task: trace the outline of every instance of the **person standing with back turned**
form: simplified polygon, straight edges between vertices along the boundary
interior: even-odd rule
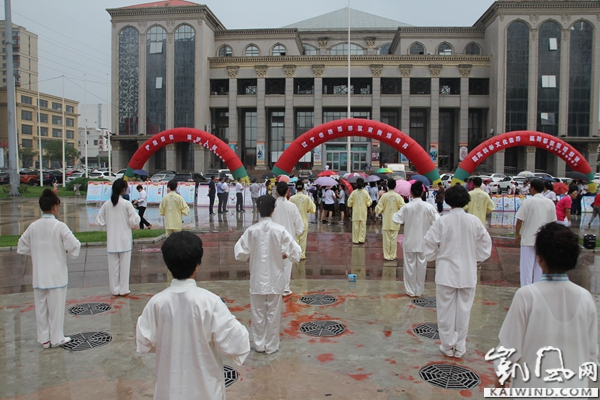
[[[396,184],[395,179],[390,179],[388,183],[389,191],[382,195],[375,209],[375,214],[379,215],[383,214],[382,223],[383,245],[383,250],[384,260],[389,261],[397,260],[397,239],[400,226],[393,218],[394,214],[400,210],[405,205],[404,201],[400,195],[394,191]]]
[[[297,193],[291,197],[289,201],[297,207],[300,213],[304,227],[302,234],[296,236],[296,242],[300,245],[302,252],[300,260],[306,259],[306,250],[308,230],[309,221],[308,220],[308,213],[316,214],[316,206],[310,197],[303,193],[304,185],[303,181],[297,181],[295,186],[296,186]]]
[[[364,188],[364,178],[358,178],[356,184],[357,188],[352,192],[348,198],[348,207],[352,207],[352,240],[354,244],[364,244],[366,237],[366,224],[368,208],[371,206],[372,202],[371,197],[368,192]]]
[[[164,216],[165,234],[168,238],[172,233],[182,231],[182,215],[189,215],[189,208],[182,196],[177,193],[177,181],[171,179],[167,185],[170,190],[168,194],[164,196],[160,204],[159,209],[160,215]]]
[[[474,190],[469,191],[470,201],[467,207],[468,212],[473,215],[479,218],[485,228],[486,222],[487,214],[491,213],[495,209],[495,205],[489,195],[485,191],[481,190],[482,180],[480,177],[474,177],[473,180]]]

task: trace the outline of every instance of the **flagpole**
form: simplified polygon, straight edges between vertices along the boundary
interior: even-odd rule
[[[87,120],[86,111],[87,107],[86,96],[86,74],[84,74],[84,107],[83,111],[84,119],[84,140],[85,155],[84,153],[85,161],[85,177],[88,178],[88,147],[87,126]]]
[[[11,5],[11,0],[5,0],[5,48],[7,60],[7,85],[7,128],[9,151],[9,175],[10,179],[9,184],[10,188],[8,196],[20,196],[19,188],[20,184],[20,176],[18,170],[18,148],[15,115],[16,110],[15,95],[15,80],[13,64],[13,37],[12,28]]]
[[[350,50],[351,42],[351,31],[350,4],[350,0],[348,0],[348,28],[347,63],[347,118],[351,118],[351,60],[351,48]],[[347,135],[347,172],[352,172],[351,161],[351,137]]]
[[[65,127],[65,108],[64,85],[64,74],[62,77],[62,125],[63,123],[62,130],[62,186],[65,187],[66,185],[66,170],[65,149],[65,134],[66,136]]]
[[[37,99],[37,114],[38,136],[38,154],[39,162],[40,182],[40,186],[44,186],[43,177],[43,171],[42,148],[41,130],[40,111],[40,99],[39,84],[38,82]]]

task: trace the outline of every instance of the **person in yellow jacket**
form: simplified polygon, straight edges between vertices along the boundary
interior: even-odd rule
[[[168,182],[167,186],[170,191],[168,194],[163,197],[159,207],[159,212],[161,216],[164,216],[164,224],[166,237],[173,233],[182,231],[182,215],[189,215],[189,207],[181,196],[176,191],[178,183],[175,179]]]
[[[396,181],[393,179],[388,179],[388,185],[389,191],[382,195],[375,209],[376,216],[383,214],[382,223],[383,247],[384,260],[389,261],[397,260],[397,240],[400,224],[395,223],[391,217],[405,205],[403,198],[397,193],[394,190],[396,186]]]
[[[486,218],[488,214],[495,210],[495,206],[490,196],[480,188],[483,180],[479,177],[475,177],[473,180],[474,189],[469,192],[470,197],[470,201],[467,207],[467,212],[479,218],[485,228],[486,225]]]
[[[306,259],[306,250],[308,230],[309,223],[308,220],[308,213],[316,214],[316,208],[315,204],[310,197],[303,193],[304,185],[303,181],[297,181],[295,185],[297,192],[296,194],[290,197],[289,201],[295,205],[299,210],[304,226],[304,230],[301,235],[296,237],[296,242],[300,245],[302,252],[300,260]]]
[[[367,211],[372,203],[370,195],[364,188],[364,181],[362,178],[358,178],[356,183],[357,189],[352,192],[348,198],[348,207],[352,207],[352,240],[354,244],[360,244],[364,243],[366,236],[366,229]]]

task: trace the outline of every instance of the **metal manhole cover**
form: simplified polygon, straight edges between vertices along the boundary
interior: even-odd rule
[[[334,321],[316,321],[314,322],[310,322],[304,323],[300,325],[300,331],[306,334],[313,336],[336,336],[342,334],[347,329],[344,325],[338,322]]]
[[[59,346],[66,350],[73,351],[80,351],[87,350],[105,345],[111,342],[112,336],[105,332],[87,332],[75,334],[70,336],[72,340],[69,343]]]
[[[238,371],[233,368],[227,365],[224,365],[224,371],[225,387],[228,387],[238,380]]]
[[[309,294],[311,295],[301,296],[300,301],[306,304],[313,305],[329,305],[334,303],[338,300],[336,297],[329,295],[313,294]]]
[[[110,305],[106,303],[85,303],[78,305],[74,306],[68,309],[67,312],[72,315],[92,315],[102,313],[107,311],[111,309]]]
[[[423,380],[437,387],[448,389],[455,389],[459,390],[464,389],[471,389],[479,385],[481,381],[478,374],[469,369],[455,365],[445,364],[432,364],[421,369],[419,373]]]
[[[410,302],[415,305],[420,307],[429,308],[437,308],[437,305],[436,298],[430,297],[418,297],[420,298],[415,298]]]
[[[426,323],[417,326],[413,328],[413,332],[418,335],[424,337],[431,339],[439,339],[438,325],[434,323]]]

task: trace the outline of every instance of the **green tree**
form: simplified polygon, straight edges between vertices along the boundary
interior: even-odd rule
[[[22,147],[20,148],[19,149],[19,157],[21,158],[23,167],[28,167],[32,166],[33,160],[38,156],[38,152],[33,149],[34,148],[28,147]]]
[[[48,140],[43,143],[44,157],[51,162],[55,161],[59,163],[62,167],[62,140]],[[65,145],[65,160],[68,164],[79,157],[79,151],[73,147]]]

